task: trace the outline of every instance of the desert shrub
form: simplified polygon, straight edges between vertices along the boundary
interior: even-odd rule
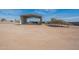
[[[13,20],[10,20],[10,22],[13,22]]]
[[[20,23],[20,20],[16,20],[15,18],[15,22],[18,23]]]
[[[61,24],[68,25],[69,23],[63,20],[58,19],[54,18],[52,18],[50,22],[50,24]]]
[[[4,17],[3,19],[2,17],[1,22],[6,21],[7,21]]]

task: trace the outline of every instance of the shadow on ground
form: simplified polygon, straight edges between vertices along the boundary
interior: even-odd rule
[[[67,27],[69,26],[57,25],[52,25],[54,24],[50,25],[52,24],[46,26],[53,27]]]

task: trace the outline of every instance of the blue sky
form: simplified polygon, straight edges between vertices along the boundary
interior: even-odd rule
[[[42,15],[44,21],[47,21],[51,19],[51,18],[55,18],[60,19],[67,21],[79,21],[79,9],[0,9],[0,18],[5,18],[10,20],[10,19],[14,20],[15,19],[20,19],[20,15],[27,14],[37,14]]]

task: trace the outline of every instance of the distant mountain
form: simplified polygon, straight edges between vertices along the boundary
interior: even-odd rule
[[[79,26],[79,22],[68,22],[71,23],[73,25]]]

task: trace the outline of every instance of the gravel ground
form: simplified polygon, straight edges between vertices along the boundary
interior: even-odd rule
[[[78,50],[79,48],[79,27],[77,26],[70,26],[69,28],[59,27],[49,27],[45,25],[23,25],[9,24],[0,24],[0,49],[3,50],[75,50],[73,49]]]

